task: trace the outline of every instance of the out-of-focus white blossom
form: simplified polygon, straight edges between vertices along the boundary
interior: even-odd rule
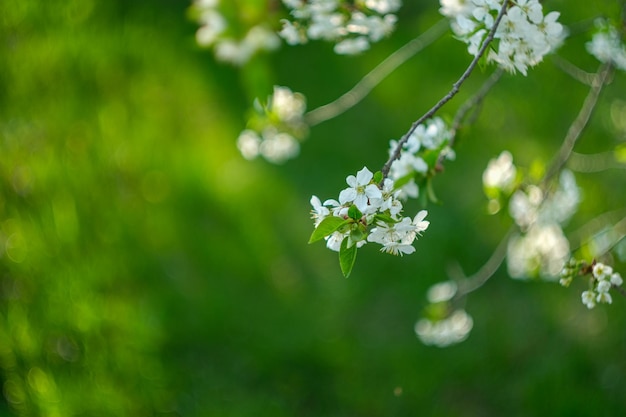
[[[343,55],[354,55],[369,49],[369,43],[366,37],[361,37],[345,39],[341,41],[334,46],[334,50],[336,54]]]
[[[550,224],[565,224],[576,211],[580,202],[580,192],[572,172],[568,170],[563,170],[559,178],[559,184],[557,189],[545,199],[544,194],[539,187],[532,185],[527,187],[525,191],[519,190],[514,193],[509,204],[509,210],[511,215],[517,224],[523,229],[529,228],[533,223]]]
[[[464,341],[468,337],[470,332],[473,327],[473,321],[470,315],[463,310],[456,310],[448,317],[442,320],[434,321],[424,318],[416,322],[414,330],[419,339],[426,345],[433,345],[439,347],[446,347]]]
[[[237,145],[243,157],[247,159],[253,159],[260,156],[273,163],[282,163],[297,156],[300,148],[299,141],[304,138],[308,130],[303,116],[306,110],[306,100],[302,94],[292,92],[288,87],[275,86],[273,93],[268,99],[264,107],[258,100],[255,104],[255,111],[249,122],[249,127],[241,132],[237,141]]]
[[[602,63],[611,63],[617,68],[626,72],[626,48],[617,29],[604,20],[598,20],[596,23],[597,31],[593,36],[591,41],[586,44],[587,51]]]
[[[458,16],[464,16],[468,14],[467,10],[470,6],[467,0],[440,0],[441,7],[439,10],[440,13],[445,16],[451,18],[455,18]]]
[[[450,300],[456,295],[458,287],[454,281],[444,281],[431,286],[427,292],[427,298],[430,303],[436,303],[445,302]]]
[[[197,20],[200,26],[196,33],[196,41],[200,46],[213,48],[217,60],[239,66],[244,65],[259,51],[269,51],[277,49],[280,45],[280,39],[273,31],[261,24],[251,27],[243,38],[238,39],[229,33],[229,25],[227,20],[219,10],[220,0],[194,0],[193,7],[197,15]]]
[[[483,173],[483,183],[485,187],[500,189],[498,190],[510,191],[515,182],[517,171],[515,166],[513,163],[513,158],[510,152],[506,151],[502,151],[498,158],[490,160],[486,169]]]
[[[546,197],[539,187],[531,185],[524,190],[519,190],[514,193],[509,202],[509,213],[523,233],[511,238],[509,242],[507,256],[507,263],[509,274],[515,278],[527,278],[539,275],[547,279],[557,278],[569,257],[569,242],[565,237],[561,228],[577,210],[580,199],[580,193],[571,171],[565,170],[560,174],[558,188]]]
[[[569,243],[558,224],[535,224],[524,234],[511,237],[508,244],[507,253],[507,266],[509,275],[514,278],[527,278],[539,275],[546,279],[555,279],[559,276],[561,269],[570,256],[570,248]]]
[[[283,4],[289,9],[293,20],[282,19],[283,27],[278,34],[290,45],[304,44],[311,40],[323,40],[335,43],[334,50],[336,54],[352,55],[357,54],[369,49],[371,43],[378,42],[393,31],[397,18],[394,13],[401,7],[401,0],[361,0],[355,2],[348,7],[338,0],[310,0],[306,1],[288,0],[283,0]]]

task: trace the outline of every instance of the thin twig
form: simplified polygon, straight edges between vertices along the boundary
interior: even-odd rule
[[[457,282],[458,290],[454,298],[455,300],[459,300],[463,298],[468,294],[479,288],[487,282],[495,273],[500,267],[506,256],[509,239],[516,229],[514,226],[511,226],[489,258],[478,271],[469,277],[465,277],[464,274],[456,274],[461,276],[453,277]]]
[[[508,7],[508,1],[504,1],[502,6],[494,22],[494,24],[478,52],[468,67],[458,80],[453,84],[452,89],[429,110],[422,116],[414,122],[409,130],[399,141],[394,151],[388,160],[384,165],[382,169],[383,178],[387,177],[390,169],[393,162],[400,157],[402,147],[408,140],[411,135],[423,121],[431,117],[442,107],[457,94],[461,86],[469,77],[493,39],[497,28]]]
[[[546,184],[560,171],[569,158],[578,139],[586,126],[595,107],[601,91],[612,71],[610,64],[602,64],[600,67],[593,80],[588,94],[579,113],[574,121],[571,125],[563,142],[557,154],[550,165],[542,182],[545,188]]]
[[[626,234],[626,209],[620,209],[603,213],[592,219],[572,233],[570,234],[569,239],[572,252],[576,250],[585,244],[606,227],[607,224],[615,224],[611,231],[620,233],[616,239],[621,240]]]
[[[580,82],[585,85],[592,86],[593,82],[596,77],[596,74],[590,73],[585,71],[564,58],[557,55],[553,55],[552,60],[558,68],[564,72],[569,75],[574,79]]]
[[[413,39],[399,49],[395,51],[366,75],[351,89],[332,102],[309,111],[304,117],[309,126],[313,126],[335,117],[341,114],[354,106],[370,93],[372,89],[376,86],[390,74],[409,59],[442,36],[448,28],[448,24],[447,19],[442,19],[419,36]]]
[[[599,172],[611,169],[626,169],[626,164],[617,160],[614,151],[607,151],[593,154],[584,154],[573,152],[571,154],[567,164],[568,168],[576,172],[592,173]]]
[[[451,139],[449,145],[453,147],[455,135],[458,129],[460,129],[463,122],[466,117],[468,112],[480,104],[491,89],[500,79],[504,72],[502,68],[498,67],[492,74],[483,84],[480,89],[461,106],[457,111],[453,120],[451,130]]]

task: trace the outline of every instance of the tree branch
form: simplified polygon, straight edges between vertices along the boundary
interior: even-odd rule
[[[595,107],[601,91],[612,72],[612,68],[610,64],[602,64],[591,83],[591,88],[583,103],[581,110],[574,121],[571,125],[561,146],[557,154],[550,165],[542,182],[545,188],[546,184],[560,171],[569,158],[578,139],[586,126]]]
[[[308,125],[313,126],[335,117],[341,114],[354,106],[370,93],[372,89],[390,74],[409,59],[442,36],[448,28],[447,19],[442,19],[419,36],[413,39],[399,49],[395,51],[366,75],[351,89],[332,102],[314,109],[305,114],[305,120]]]
[[[458,286],[458,290],[454,297],[455,302],[460,300],[470,293],[481,287],[491,278],[500,267],[506,256],[509,239],[516,229],[516,226],[511,226],[489,258],[478,271],[467,278],[460,268],[458,272],[453,274],[449,272],[450,277],[455,280]]]
[[[400,139],[394,151],[388,160],[384,165],[382,169],[383,179],[387,177],[390,169],[393,162],[400,157],[402,147],[408,140],[411,135],[419,125],[432,116],[458,93],[461,86],[469,77],[477,65],[479,61],[484,54],[494,37],[498,26],[508,7],[508,1],[504,1],[502,6],[494,22],[494,24],[487,36],[480,49],[468,67],[458,80],[453,84],[452,89],[429,110],[416,121],[412,125],[408,132]]]
[[[470,110],[471,110],[482,102],[487,94],[491,89],[500,79],[504,72],[499,66],[483,84],[480,89],[459,108],[453,120],[451,129],[452,133],[450,141],[450,146],[454,146],[455,137],[457,130],[461,128],[463,122]]]

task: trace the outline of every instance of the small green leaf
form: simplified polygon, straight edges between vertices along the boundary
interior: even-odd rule
[[[383,175],[381,171],[376,171],[378,172],[374,173],[373,179],[374,183],[378,184],[379,183],[383,180]]]
[[[376,220],[380,220],[388,224],[393,224],[399,222],[395,220],[390,216],[386,214],[382,214],[380,213],[374,216],[374,222],[376,222]]]
[[[339,254],[340,265],[343,275],[347,278],[350,274],[354,266],[357,252],[357,248],[356,244],[349,245],[350,238],[345,238],[341,243]]]
[[[345,224],[352,222],[352,219],[344,220],[343,218],[334,216],[328,216],[322,220],[318,226],[314,230],[309,240],[309,244],[320,240],[336,231]]]
[[[411,173],[406,175],[394,181],[394,186],[396,190],[400,188],[406,184],[410,182],[410,180],[415,178],[416,174],[417,176],[418,174],[414,172]]]
[[[365,235],[364,231],[359,228],[356,229],[351,231],[350,233],[350,237],[354,243],[365,239]]]
[[[440,204],[441,203],[438,199],[435,193],[432,183],[433,182],[429,179],[427,182],[427,187],[428,197],[430,201],[436,204]]]
[[[353,219],[356,220],[357,220],[361,219],[363,215],[360,210],[355,206],[357,205],[353,205],[349,208],[348,212],[348,216]]]

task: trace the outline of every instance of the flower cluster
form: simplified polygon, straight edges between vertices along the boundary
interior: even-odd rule
[[[490,198],[488,209],[491,214],[497,213],[501,206],[508,206],[509,213],[521,231],[509,239],[507,251],[507,264],[509,275],[514,278],[526,278],[540,276],[547,278],[556,278],[569,255],[569,243],[564,235],[562,227],[576,212],[580,201],[580,193],[573,173],[567,169],[562,171],[556,189],[545,191],[535,185],[520,187],[521,174],[514,164],[510,153],[504,150],[498,158],[491,160],[483,174],[483,184],[486,195]]]
[[[489,199],[488,210],[489,214],[495,214],[499,212],[504,203],[519,184],[519,179],[517,167],[513,163],[513,158],[510,152],[504,151],[496,158],[490,160],[486,169],[483,173],[482,179],[484,191]]]
[[[349,187],[341,191],[337,200],[331,199],[322,202],[315,195],[311,199],[312,211],[315,227],[310,243],[324,238],[329,249],[339,252],[342,269],[347,277],[352,267],[357,249],[369,242],[377,243],[382,246],[381,251],[395,255],[412,254],[415,250],[413,243],[430,224],[425,219],[427,212],[423,209],[413,219],[402,216],[403,205],[397,197],[398,193],[395,189],[393,180],[388,178],[383,180],[380,172],[374,174],[365,167],[355,175],[350,175],[345,179]]]
[[[560,284],[566,287],[568,287],[576,276],[590,276],[589,283],[589,289],[582,292],[581,298],[584,305],[589,309],[595,308],[596,303],[601,303],[612,304],[612,299],[610,289],[615,288],[619,288],[623,285],[623,280],[620,273],[613,271],[613,268],[603,263],[594,261],[591,265],[587,265],[584,261],[579,261],[575,259],[570,259],[561,271],[561,275]]]
[[[432,320],[425,318],[420,319],[415,325],[414,329],[419,339],[426,345],[433,345],[439,347],[446,347],[466,340],[473,326],[473,322],[472,317],[463,310],[459,309],[454,311],[447,317],[440,320]]]
[[[507,256],[507,263],[509,274],[515,278],[525,278],[539,275],[544,278],[551,279],[557,277],[563,265],[569,256],[570,245],[562,230],[562,225],[566,223],[577,210],[580,199],[579,191],[573,173],[565,169],[560,175],[558,187],[555,191],[547,194],[538,187],[533,185],[528,186],[525,190],[517,190],[513,195],[509,203],[509,213],[523,233],[516,235],[509,240]]]
[[[270,29],[261,24],[250,27],[241,39],[237,39],[229,28],[228,21],[220,10],[220,0],[193,0],[192,12],[200,26],[196,33],[196,40],[199,45],[205,47],[213,47],[215,55],[218,60],[240,66],[248,62],[253,55],[260,51],[269,51],[277,49],[280,45],[280,38]]]
[[[551,12],[544,16],[541,3],[537,0],[512,0],[507,10],[496,30],[494,40],[487,55],[487,60],[494,62],[506,70],[512,72],[518,71],[526,76],[528,67],[534,66],[541,62],[544,56],[560,45],[565,33],[563,27],[557,20],[559,16],[559,12]],[[503,4],[501,0],[441,0],[441,13],[453,19],[452,30],[459,39],[468,44],[468,52],[476,56],[493,25],[498,14]]]
[[[254,104],[254,109],[248,123],[248,129],[242,131],[237,140],[237,145],[244,158],[253,159],[260,155],[269,161],[275,163],[281,163],[298,155],[299,151],[299,141],[305,138],[308,133],[308,127],[303,118],[306,108],[306,98],[301,94],[292,92],[288,87],[275,86],[273,93],[268,99],[266,105],[262,105],[257,99]]]
[[[589,53],[590,53],[600,61],[604,63],[611,63],[617,68],[626,72],[626,48],[617,29],[604,20],[598,20],[596,23],[598,30],[593,36],[591,41],[586,46]]]
[[[337,0],[282,0],[290,12],[293,20],[282,19],[283,29],[278,33],[288,44],[293,45],[306,43],[309,39],[335,42],[334,51],[338,54],[356,54],[369,49],[370,43],[379,41],[393,31],[397,18],[394,14],[401,6],[401,0],[359,0],[352,2]]]
[[[435,167],[442,155],[449,159],[454,159],[454,151],[448,146],[453,134],[441,118],[437,117],[417,126],[402,146],[400,157],[393,162],[390,168],[389,177],[394,180],[400,191],[398,195],[399,199],[415,198],[419,197],[419,186],[428,176],[429,171]],[[398,145],[398,141],[391,139],[389,153],[393,155]]]

